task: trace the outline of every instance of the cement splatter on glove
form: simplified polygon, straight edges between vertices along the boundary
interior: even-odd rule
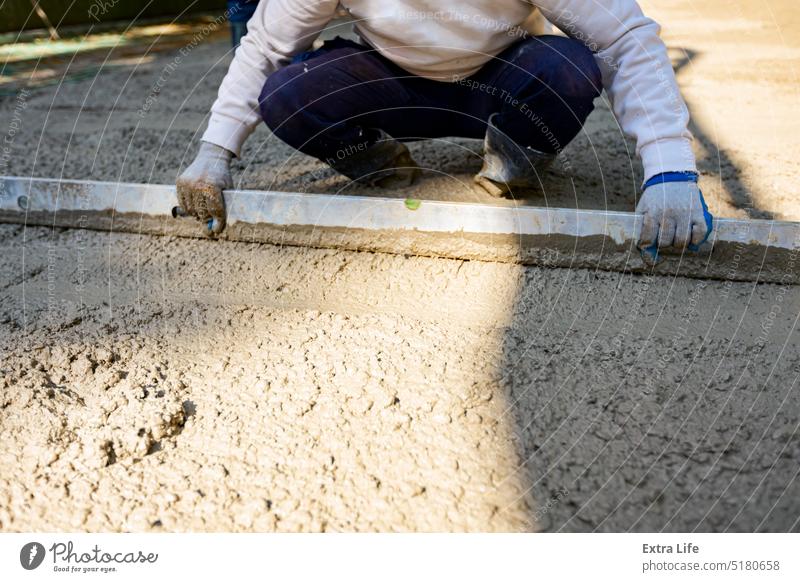
[[[644,258],[652,262],[658,260],[658,249],[671,248],[678,251],[685,249],[697,251],[700,245],[708,239],[713,227],[713,218],[708,209],[697,183],[697,174],[690,172],[668,172],[653,177],[646,182],[643,194],[635,211],[644,217],[638,244]]]
[[[233,183],[230,171],[230,163],[233,153],[219,146],[206,142],[201,142],[200,148],[194,161],[177,180],[177,193],[180,204],[184,211],[190,215],[208,223],[210,232],[217,234],[225,228],[225,210],[222,190],[232,188]]]

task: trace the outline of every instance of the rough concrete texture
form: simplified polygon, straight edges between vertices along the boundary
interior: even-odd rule
[[[488,263],[3,225],[0,230],[0,519],[1,530],[268,531],[339,530],[784,531],[800,529],[800,471],[798,288],[528,267]],[[798,31],[789,2],[769,2],[781,25],[745,11],[744,3],[715,1],[698,10],[686,1],[650,7],[665,25],[667,43],[695,51],[691,79],[681,75],[693,108],[738,120],[700,136],[704,185],[716,212],[792,217],[798,165],[789,152],[797,134],[788,73],[797,61]],[[1,173],[169,183],[195,150],[193,142],[225,66],[225,36],[218,40],[199,44],[170,74],[142,117],[137,113],[174,53],[154,53],[147,64],[114,67],[98,76],[38,89],[2,100],[3,132],[18,125]],[[636,184],[622,139],[602,106],[570,153],[571,171],[547,185],[547,203],[582,207],[632,209]],[[307,158],[293,155],[261,128],[238,163],[242,186],[335,191],[346,184]],[[424,180],[415,195],[449,197],[477,166],[477,143],[414,144],[419,162],[446,174]],[[713,63],[731,63],[725,80],[710,73]],[[756,96],[769,96],[768,112]]]

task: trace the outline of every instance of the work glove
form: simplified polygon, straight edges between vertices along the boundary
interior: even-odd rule
[[[654,262],[658,259],[658,250],[670,247],[675,250],[681,251],[686,248],[692,251],[697,251],[700,245],[708,239],[713,225],[713,218],[708,209],[697,183],[696,173],[676,172],[669,172],[655,176],[646,182],[642,196],[635,211],[644,217],[638,244],[644,259]]]
[[[206,222],[208,226],[209,233],[217,234],[225,228],[225,210],[222,190],[234,187],[230,171],[230,163],[233,153],[217,145],[202,141],[198,153],[194,161],[181,175],[177,181],[177,194],[182,209],[188,214]]]

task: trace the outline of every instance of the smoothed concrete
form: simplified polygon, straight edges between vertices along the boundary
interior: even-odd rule
[[[220,239],[473,260],[512,262],[553,267],[589,268],[732,280],[797,284],[800,280],[797,263],[800,246],[800,223],[760,220],[717,219],[708,241],[698,251],[679,253],[662,250],[657,266],[644,262],[636,244],[642,220],[633,213],[529,207],[508,207],[437,201],[404,200],[389,198],[230,190],[226,192],[227,226]],[[207,228],[195,220],[180,215],[174,186],[0,177],[0,221],[30,225],[56,226],[179,236],[207,237]]]

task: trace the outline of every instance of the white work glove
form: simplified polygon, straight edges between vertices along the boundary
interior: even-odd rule
[[[233,153],[217,145],[202,141],[198,153],[194,161],[181,175],[177,181],[177,192],[179,201],[182,208],[186,213],[208,223],[210,232],[217,234],[225,228],[225,210],[222,190],[232,188],[233,184],[230,172],[230,163]]]
[[[637,246],[653,260],[657,259],[659,249],[670,247],[675,250],[681,251],[686,248],[695,252],[708,237],[712,228],[713,218],[708,210],[699,187],[695,181],[670,181],[661,183],[657,181],[645,189],[636,209],[637,213],[643,216],[642,228]]]

